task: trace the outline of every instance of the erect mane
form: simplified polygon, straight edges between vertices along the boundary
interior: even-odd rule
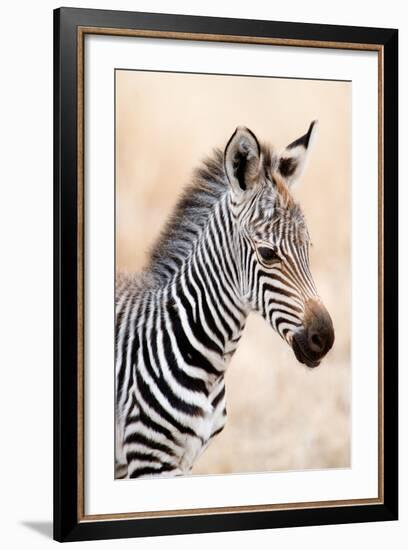
[[[150,250],[150,258],[146,269],[153,277],[155,283],[163,283],[167,281],[188,256],[194,243],[206,225],[210,211],[226,192],[228,188],[227,179],[224,169],[223,154],[220,149],[214,149],[213,155],[205,160],[202,165],[195,173],[192,183],[186,187],[164,227],[159,237]]]

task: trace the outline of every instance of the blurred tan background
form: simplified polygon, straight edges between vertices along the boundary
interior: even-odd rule
[[[294,192],[305,213],[313,244],[311,251],[311,270],[320,294],[333,319],[336,335],[334,346],[319,368],[311,370],[297,362],[291,350],[257,314],[250,314],[244,336],[226,375],[228,417],[226,427],[199,459],[193,470],[197,474],[345,467],[350,465],[350,388],[351,281],[350,258],[351,206],[351,83],[341,82],[124,71],[116,71],[116,267],[118,271],[139,271],[146,262],[148,249],[152,245],[184,186],[190,181],[192,171],[215,146],[223,148],[237,125],[246,125],[262,140],[268,141],[280,149],[305,133],[312,119],[319,119],[319,131],[301,182]]]

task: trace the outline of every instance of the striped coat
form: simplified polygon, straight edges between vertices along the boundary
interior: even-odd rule
[[[226,420],[224,375],[244,330],[246,319],[251,310],[260,313],[292,348],[299,361],[311,367],[316,366],[333,344],[334,333],[330,317],[319,298],[309,269],[309,236],[302,211],[290,194],[290,185],[300,175],[313,131],[313,123],[307,134],[287,147],[281,155],[260,144],[252,132],[244,128],[237,128],[223,152],[217,150],[196,173],[193,184],[188,187],[151,252],[149,263],[141,275],[117,276],[116,299],[115,383],[116,387],[116,477],[152,477],[187,474],[214,436],[222,431]]]

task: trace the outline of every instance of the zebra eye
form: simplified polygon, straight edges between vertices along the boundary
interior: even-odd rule
[[[273,248],[262,246],[257,249],[260,257],[263,261],[264,262],[268,264],[273,264],[281,261],[280,258]]]

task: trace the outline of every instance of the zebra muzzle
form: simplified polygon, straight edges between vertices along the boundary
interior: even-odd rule
[[[333,346],[335,337],[333,325],[330,315],[319,299],[310,299],[306,302],[304,322],[302,329],[295,334],[292,339],[292,347],[298,361],[312,368],[318,366],[323,358]]]

